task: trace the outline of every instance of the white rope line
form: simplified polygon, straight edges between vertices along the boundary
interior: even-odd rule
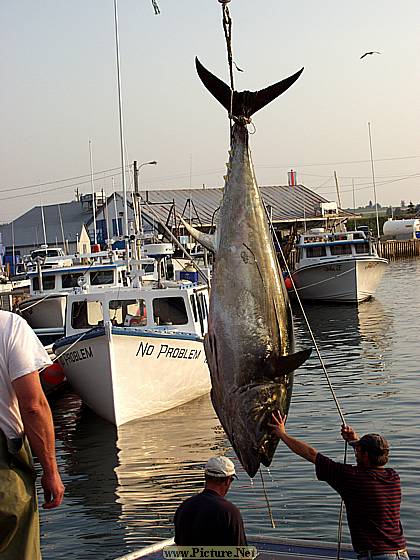
[[[55,356],[52,360],[53,363],[57,361],[63,354],[69,352],[86,334],[90,333],[92,329],[88,329],[90,330],[86,331],[79,336],[69,347],[60,354]],[[49,364],[42,367],[42,368],[38,370],[38,373],[41,373],[51,365],[52,364]]]
[[[55,294],[48,294],[42,298],[43,299],[38,300],[32,304],[24,307],[25,308],[21,310],[23,311],[26,311],[38,305],[47,299],[51,297],[57,297],[57,293],[53,293]],[[21,304],[26,302],[23,299],[18,306],[19,309],[21,305]],[[59,294],[60,296],[63,295],[68,295],[64,293],[65,294]]]

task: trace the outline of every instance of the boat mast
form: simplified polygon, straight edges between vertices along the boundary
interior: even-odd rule
[[[120,62],[119,37],[118,20],[117,0],[114,0],[114,14],[115,30],[116,52],[117,77],[118,91],[119,130],[120,134],[120,150],[123,194],[124,214],[123,234],[125,239],[126,257],[128,262],[128,253],[129,249],[128,238],[128,218],[127,195],[126,179],[125,175],[126,167],[124,145],[124,135],[123,124],[122,103],[121,79]]]
[[[62,237],[63,249],[64,252],[67,253],[66,249],[64,231],[62,217],[61,211],[60,204],[58,204],[58,209],[60,224]]]
[[[371,165],[372,177],[374,197],[376,216],[377,235],[378,241],[380,236],[379,223],[378,209],[376,191],[375,174],[374,169],[373,152],[372,148],[371,129],[371,124],[369,121],[368,123],[369,139],[370,151]]]
[[[46,247],[47,245],[46,228],[45,223],[45,219],[44,212],[41,195],[41,189],[40,192],[40,201],[41,217],[43,230],[44,244]]]
[[[90,139],[89,141],[89,145],[90,167],[91,182],[92,200],[93,217],[94,233],[94,240],[95,246],[97,243],[97,239],[96,216],[96,202],[95,197],[94,178],[93,174],[92,151],[92,144]]]

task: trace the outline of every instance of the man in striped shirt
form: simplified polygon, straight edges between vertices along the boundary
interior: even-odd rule
[[[279,414],[273,414],[272,426],[276,435],[296,454],[315,464],[317,479],[328,483],[342,498],[346,506],[347,518],[353,547],[359,559],[392,560],[397,559],[408,560],[406,544],[400,519],[401,488],[399,475],[392,468],[385,468],[388,458],[389,446],[385,438],[377,434],[367,434],[360,438],[351,426],[342,426],[341,435],[354,449],[356,458],[356,466],[336,462],[323,455],[307,444],[288,435],[285,428],[286,418]]]

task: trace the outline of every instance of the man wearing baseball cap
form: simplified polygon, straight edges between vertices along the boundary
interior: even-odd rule
[[[389,445],[386,439],[378,434],[367,434],[360,438],[351,426],[343,425],[341,429],[341,435],[355,450],[356,466],[336,462],[323,455],[307,444],[288,435],[285,426],[286,418],[277,413],[273,415],[272,427],[275,433],[294,453],[315,464],[317,479],[328,483],[342,498],[345,503],[348,523],[353,547],[359,560],[407,560],[408,556],[404,534],[400,519],[401,488],[399,475],[391,468],[385,468],[389,453]]]
[[[205,487],[202,492],[185,500],[178,508],[174,516],[175,532],[175,543],[180,546],[239,546],[247,544],[242,517],[237,507],[228,501],[225,497],[234,478],[237,478],[233,462],[225,456],[217,456],[209,459],[204,468]]]

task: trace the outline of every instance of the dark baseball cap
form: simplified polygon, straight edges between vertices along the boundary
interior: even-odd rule
[[[378,434],[367,434],[356,440],[348,442],[352,447],[359,446],[366,451],[370,451],[379,455],[385,451],[389,451],[389,445],[386,439],[382,436]]]

